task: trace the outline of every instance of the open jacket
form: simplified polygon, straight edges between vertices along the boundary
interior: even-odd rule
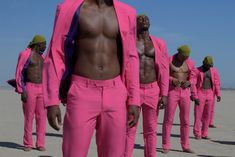
[[[188,79],[186,80],[190,81],[191,85],[192,83],[192,78],[194,69],[195,69],[193,60],[189,58],[185,61],[188,67]],[[173,60],[173,58],[177,55],[175,54],[169,58],[169,62],[170,64]],[[169,81],[170,79],[170,86],[172,83],[173,78],[171,75]]]
[[[165,43],[162,39],[157,38],[153,36],[150,36],[151,39],[153,43],[155,51],[155,67],[158,72],[157,78],[159,86],[160,86],[160,96],[166,96],[168,95],[169,83],[169,65],[168,54],[167,47]]]
[[[25,88],[26,82],[25,77],[27,68],[28,68],[30,61],[30,57],[31,49],[29,48],[27,48],[19,54],[18,61],[15,74],[16,84],[16,92],[18,92],[20,94],[26,91],[26,86]],[[42,54],[42,58],[44,59],[44,57]]]
[[[193,80],[192,87],[192,95],[194,99],[198,99],[198,92],[201,88],[202,89],[204,77],[203,67],[201,66],[199,67],[198,67],[194,70],[192,80]],[[220,89],[220,80],[219,75],[216,69],[212,67],[210,69],[212,85],[212,89],[216,96],[221,96]]]
[[[79,23],[78,18],[79,20],[80,7],[84,0],[66,0],[57,7],[57,8],[53,33],[52,37],[48,51],[44,64],[43,79],[43,84],[44,102],[46,106],[58,105],[61,101],[66,100],[67,93],[70,85],[71,68],[71,58],[73,55],[73,51],[74,41],[78,32],[77,27]],[[136,46],[136,13],[134,9],[125,4],[120,2],[117,0],[113,0],[116,13],[118,20],[120,33],[121,35],[123,52],[122,71],[121,76],[122,80],[126,86],[128,94],[127,104],[140,105],[139,82],[139,63],[137,51]]]

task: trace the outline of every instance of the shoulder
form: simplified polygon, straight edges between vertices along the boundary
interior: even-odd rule
[[[29,48],[27,48],[19,53],[19,57],[27,57],[30,53],[31,49]]]
[[[118,1],[116,1],[117,5],[122,8],[128,11],[128,12],[135,13],[136,11],[137,10],[133,7],[125,3]]]
[[[154,41],[155,42],[161,46],[162,46],[162,47],[166,45],[166,43],[164,39],[156,37],[151,35],[151,37]]]
[[[136,19],[136,9],[133,7],[125,3],[118,1],[116,1],[117,6],[126,12],[127,15],[135,19]]]
[[[211,67],[211,71],[215,72],[213,73],[218,73],[218,71],[215,67]]]
[[[193,66],[194,66],[194,61],[190,58],[188,58],[187,61],[187,63]]]

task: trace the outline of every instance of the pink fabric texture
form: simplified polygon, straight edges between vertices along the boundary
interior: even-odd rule
[[[199,66],[201,67],[197,67],[193,72],[192,77],[192,94],[195,99],[199,98],[198,97],[198,90],[202,88],[203,81],[204,75],[202,66]],[[216,96],[221,96],[220,85],[220,78],[218,73],[216,69],[211,67],[210,69],[212,84],[213,84],[212,89],[214,92]]]
[[[124,155],[125,148],[126,134],[127,119],[126,118],[126,107],[125,103],[127,98],[127,92],[126,88],[121,80],[120,76],[110,80],[91,80],[80,76],[72,75],[72,83],[68,93],[68,99],[64,121],[63,134],[63,157],[86,157],[87,155],[90,143],[94,131],[96,128],[96,140],[98,151],[98,157],[120,157]]]
[[[165,43],[162,39],[154,37],[155,36],[150,36],[151,39],[153,43],[155,51],[155,66],[157,73],[157,81],[152,83],[146,84],[141,84],[140,87],[140,103],[142,108],[143,120],[143,129],[144,147],[144,151],[145,157],[152,157],[156,156],[156,143],[157,139],[156,135],[157,125],[157,115],[156,115],[158,108],[158,102],[159,96],[167,96],[168,94],[169,82],[169,69],[168,54],[167,47]],[[136,134],[137,126],[136,126],[132,128],[128,128],[127,133],[127,139],[126,146],[125,157],[132,157],[134,147],[134,143]]]
[[[150,36],[154,46],[155,52],[155,67],[157,72],[157,81],[160,88],[160,96],[166,96],[168,95],[169,85],[169,67],[168,52],[167,47],[165,41],[159,38],[153,37],[155,36]]]
[[[21,52],[18,58],[18,62],[17,64],[15,76],[16,80],[16,92],[21,93],[23,93],[23,88],[24,88],[22,84],[22,71],[24,67],[24,66],[28,59],[30,55],[31,50],[30,48],[26,48],[25,50]]]
[[[156,141],[157,119],[157,112],[159,96],[159,87],[157,82],[152,82],[154,83],[146,84],[141,84],[140,87],[141,106],[142,110],[143,120],[143,128],[144,148],[144,156],[147,157],[155,157],[156,155]],[[127,139],[126,144],[125,157],[132,157],[134,147],[134,143],[136,134],[136,131],[138,126],[137,125],[132,128],[128,128],[127,131]]]
[[[214,118],[215,120],[215,109],[216,103],[216,99],[215,95],[212,103],[211,111],[210,120],[209,126],[210,125],[214,125],[214,120],[215,122]]]
[[[33,148],[32,129],[32,128],[34,116],[35,114],[36,120],[36,135],[37,139],[36,143],[36,147],[44,147],[45,145],[45,141],[46,121],[46,110],[43,103],[42,84],[36,84],[27,82],[26,85],[27,98],[27,102],[25,103],[23,103],[24,119],[24,141],[23,139],[24,146]]]
[[[190,121],[190,88],[183,89],[181,88],[177,88],[172,85],[172,78],[170,75],[169,84],[170,84],[168,96],[168,103],[165,109],[163,125],[162,130],[163,133],[162,138],[162,143],[163,149],[170,149],[170,138],[172,125],[174,118],[176,107],[179,106],[180,113],[180,128],[181,146],[183,150],[191,148],[190,147],[189,141]],[[192,76],[194,69],[194,62],[189,58],[185,61],[188,67],[188,76],[187,80],[189,80],[191,84],[192,82]],[[169,58],[169,59],[170,64],[173,60],[173,59],[176,54]]]
[[[62,77],[65,71],[65,65],[64,42],[66,40],[68,31],[69,31],[73,16],[74,16],[75,12],[84,0],[80,0],[72,1],[66,0],[62,4],[58,5],[56,14],[54,27],[53,34],[46,58],[44,64],[43,80],[44,100],[46,106],[58,105],[60,103],[59,92],[59,88]],[[123,54],[123,64],[121,78],[128,90],[128,94],[127,105],[133,104],[138,105],[140,104],[139,99],[139,62],[136,47],[136,13],[134,9],[125,4],[118,1],[119,0],[114,0],[114,6],[117,16],[122,40]]]
[[[211,67],[210,69],[212,85],[212,89],[206,90],[204,90],[202,86],[204,78],[203,66],[199,66],[201,67],[196,68],[193,73],[193,79],[192,77],[193,82],[192,87],[192,94],[195,99],[199,99],[200,103],[200,105],[199,106],[195,106],[194,112],[195,117],[194,122],[194,135],[196,136],[200,136],[204,137],[208,136],[208,129],[210,122],[211,118],[211,114],[214,102],[215,96],[219,96],[221,95],[220,90],[220,80],[219,75],[216,69]],[[202,127],[200,131],[201,124],[202,122]]]
[[[190,121],[190,88],[183,89],[181,88],[173,88],[172,90],[171,88],[168,94],[168,103],[165,109],[163,125],[162,132],[162,145],[163,149],[170,149],[170,138],[172,126],[177,105],[178,107],[179,105],[180,114],[179,112],[180,120],[180,132],[181,142],[181,146],[183,150],[188,149],[190,148],[189,141]]]
[[[211,89],[203,90],[205,89],[202,89],[198,90],[198,95],[200,103],[199,105],[195,105],[194,108],[194,125],[193,132],[195,137],[207,137],[208,135],[208,131],[210,120],[211,113],[211,109],[213,104],[214,98],[213,92]],[[201,126],[202,123],[202,128]]]

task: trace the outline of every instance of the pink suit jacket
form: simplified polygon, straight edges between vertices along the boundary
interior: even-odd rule
[[[186,60],[186,63],[188,67],[188,71],[189,75],[188,73],[188,79],[192,85],[192,78],[194,69],[195,69],[193,60],[189,58]],[[170,64],[173,60],[173,59],[176,54],[175,54],[169,58],[169,62]],[[170,82],[170,86],[172,83],[172,79],[174,78],[170,76],[170,80],[169,78]]]
[[[168,54],[167,47],[165,43],[162,39],[157,38],[153,36],[150,36],[151,39],[153,43],[155,51],[155,66],[158,72],[157,78],[159,86],[160,86],[160,96],[166,96],[168,95],[169,83],[169,65]]]
[[[73,30],[73,25],[76,25],[78,20],[73,20],[79,17],[79,9],[84,0],[65,0],[62,4],[58,5],[56,13],[54,28],[52,38],[44,64],[43,79],[43,84],[44,102],[46,107],[47,106],[57,105],[65,98],[59,94],[64,91],[62,84],[63,78],[68,70],[71,54],[67,53],[69,51],[69,47],[74,45],[74,36],[76,29]],[[123,50],[123,61],[121,77],[128,91],[128,95],[127,104],[140,105],[139,80],[139,63],[136,46],[136,14],[135,10],[127,5],[116,0],[113,0],[115,10],[117,15],[122,42]],[[63,81],[68,85],[70,81]],[[65,95],[67,96],[67,91]]]
[[[194,70],[193,75],[192,93],[192,95],[194,99],[198,99],[198,91],[203,88],[202,87],[204,78],[204,76],[203,67],[202,66],[198,67]],[[214,92],[216,96],[221,96],[220,89],[220,78],[218,73],[216,69],[212,67],[210,69],[212,84],[212,89]]]
[[[25,86],[24,82],[25,83],[23,75],[23,70],[25,66],[30,55],[31,49],[29,48],[27,48],[19,54],[18,61],[15,74],[16,82],[16,92],[20,93],[24,93],[22,92],[25,91]]]
[[[25,73],[24,75],[26,69],[28,68],[30,62],[29,57],[30,57],[31,49],[29,48],[27,48],[19,54],[18,61],[15,74],[16,84],[16,92],[18,92],[20,94],[24,92],[25,90],[26,92],[25,85],[26,81],[24,77]],[[44,57],[42,54],[42,58],[44,59]]]

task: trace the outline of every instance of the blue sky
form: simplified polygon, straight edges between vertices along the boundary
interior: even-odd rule
[[[133,6],[137,9],[137,13],[144,13],[150,17],[151,23],[151,34],[164,39],[167,43],[169,54],[173,54],[179,45],[186,44],[192,48],[191,57],[195,61],[196,67],[200,65],[205,55],[213,55],[215,66],[219,71],[221,78],[221,83],[223,87],[231,87],[235,88],[235,73],[233,67],[235,67],[235,8],[234,10],[235,0],[173,0],[121,0]],[[49,42],[52,31],[54,16],[56,5],[62,0],[43,0],[39,1],[33,0],[13,0],[7,1],[1,1],[0,10],[0,54],[2,55],[0,58],[0,86],[6,86],[5,82],[6,80],[14,77],[15,68],[19,52],[24,49],[35,34],[44,34]]]

